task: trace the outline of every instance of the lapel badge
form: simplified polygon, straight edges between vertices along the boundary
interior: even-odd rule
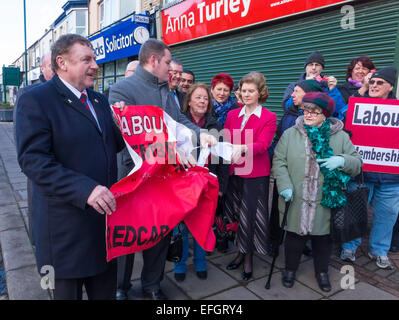
[[[71,105],[72,101],[73,100],[68,99],[68,101],[67,99],[68,103],[70,103]]]
[[[97,103],[99,103],[99,102],[96,98],[93,100]]]

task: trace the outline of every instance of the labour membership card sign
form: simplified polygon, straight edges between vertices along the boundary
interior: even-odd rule
[[[353,135],[351,139],[357,151],[361,156],[363,160],[363,170],[371,172],[390,173],[399,174],[399,100],[386,99],[356,98],[352,97],[349,100],[346,123],[346,129],[350,130]]]

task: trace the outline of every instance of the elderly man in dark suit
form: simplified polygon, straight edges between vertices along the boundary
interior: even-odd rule
[[[52,68],[56,74],[51,80],[30,90],[21,96],[16,117],[16,125],[18,160],[22,170],[33,183],[34,205],[34,224],[37,266],[40,272],[43,266],[54,268],[55,280],[54,299],[82,299],[82,285],[84,285],[89,299],[113,299],[116,291],[116,263],[106,261],[106,250],[105,233],[106,223],[105,214],[111,214],[116,208],[116,201],[109,188],[117,179],[116,153],[123,148],[123,140],[113,120],[109,105],[104,96],[90,89],[98,69],[90,41],[79,35],[68,34],[59,38],[52,47]]]

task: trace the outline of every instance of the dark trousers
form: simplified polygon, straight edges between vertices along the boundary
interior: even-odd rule
[[[72,279],[55,279],[54,296],[54,300],[82,300],[82,293],[83,285],[85,286],[86,292],[89,300],[114,300],[116,294],[117,266],[115,262],[111,262],[107,270],[101,274],[86,278]]]
[[[132,254],[124,255],[117,258],[117,289],[124,291],[128,291],[131,287],[131,280],[133,269],[135,255],[134,253]]]
[[[146,292],[156,291],[160,289],[160,283],[163,279],[164,275],[164,271],[168,249],[170,243],[171,237],[171,231],[166,237],[157,244],[150,248],[143,251],[143,262],[144,262],[142,271],[141,276],[142,289]]]
[[[330,235],[314,236],[302,236],[292,232],[286,232],[285,247],[285,255],[286,269],[295,272],[298,268],[303,250],[307,240],[310,238],[312,244],[314,264],[315,273],[328,273],[328,267],[332,250],[332,241]]]

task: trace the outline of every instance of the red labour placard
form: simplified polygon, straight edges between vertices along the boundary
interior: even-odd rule
[[[399,174],[399,100],[386,99],[356,98],[352,97],[349,100],[346,123],[346,129],[350,130],[353,135],[351,139],[357,150],[364,162],[363,171]]]
[[[187,0],[162,11],[162,23],[163,41],[169,45],[203,37],[255,24],[317,9],[341,3],[350,2],[349,0],[260,0]]]
[[[112,186],[110,190],[114,194],[116,201],[116,211],[107,217],[106,239],[107,243],[107,261],[119,256],[144,250],[153,246],[170,233],[177,224],[184,221],[198,243],[207,251],[213,251],[215,243],[215,236],[212,229],[217,203],[219,186],[216,176],[210,174],[208,168],[196,167],[185,170],[176,157],[176,148],[177,142],[173,134],[179,131],[180,138],[191,131],[174,121],[160,108],[153,106],[126,106],[122,113],[118,108],[112,107],[118,119],[124,139],[129,147],[135,167],[129,175]],[[178,130],[172,126],[181,126]]]

